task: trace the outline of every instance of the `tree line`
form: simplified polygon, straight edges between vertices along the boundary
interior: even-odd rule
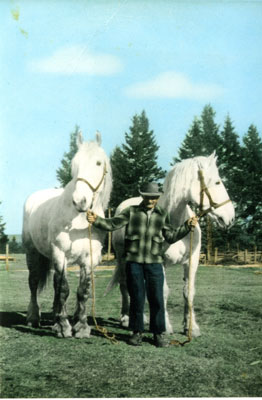
[[[207,104],[203,109],[201,115],[194,118],[178,150],[178,155],[170,161],[170,167],[184,159],[199,156],[208,156],[215,150],[218,157],[218,163],[220,175],[235,206],[236,218],[234,225],[229,230],[225,231],[211,227],[207,217],[201,222],[203,235],[202,252],[211,242],[213,247],[218,247],[224,250],[240,248],[251,248],[255,245],[262,247],[262,231],[261,227],[262,213],[262,142],[261,137],[255,125],[251,124],[241,140],[229,115],[225,117],[224,125],[220,127],[215,121],[216,114],[211,105]],[[113,188],[109,207],[113,210],[124,200],[130,197],[138,196],[141,183],[148,181],[157,181],[162,184],[167,172],[158,165],[158,154],[159,146],[156,141],[154,132],[150,127],[145,111],[138,115],[134,115],[128,132],[124,133],[124,142],[120,145],[115,147],[110,157],[113,175]],[[78,125],[70,135],[69,151],[65,152],[60,166],[56,172],[57,178],[63,188],[71,179],[71,161],[77,150],[76,138],[80,129]],[[4,237],[4,225],[0,216],[0,246]]]

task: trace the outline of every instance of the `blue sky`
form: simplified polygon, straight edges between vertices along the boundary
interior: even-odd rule
[[[241,138],[252,122],[262,132],[261,94],[262,84],[261,51],[262,29],[262,1],[243,1],[109,0],[0,0],[0,54],[1,58],[0,89],[0,144],[1,148],[0,169],[0,213],[6,223],[6,234],[17,234],[21,232],[23,205],[27,196],[37,190],[57,186],[56,173],[64,154],[69,148],[69,138],[77,123],[80,127],[86,140],[93,139],[97,129],[102,133],[102,146],[109,156],[115,146],[124,143],[124,134],[129,131],[133,116],[145,110],[159,146],[158,160],[161,167],[167,170],[195,116],[199,116],[206,104],[211,104],[216,112],[216,122],[222,126],[228,112]]]

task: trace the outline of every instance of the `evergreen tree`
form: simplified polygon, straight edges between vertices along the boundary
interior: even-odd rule
[[[70,181],[72,179],[71,172],[71,162],[78,149],[77,148],[77,137],[80,130],[79,128],[76,124],[75,131],[70,134],[70,147],[69,152],[64,152],[64,157],[61,162],[62,166],[56,171],[56,175],[58,180],[61,184],[61,187],[65,187]]]
[[[238,202],[240,193],[240,189],[239,185],[242,172],[241,166],[242,164],[243,152],[239,141],[239,137],[237,133],[236,133],[229,115],[228,115],[225,120],[224,126],[221,135],[221,143],[219,151],[220,154],[219,159],[219,167],[220,175],[227,188],[231,199]]]
[[[139,187],[145,182],[161,180],[165,176],[165,172],[161,168],[157,166],[157,152],[159,147],[156,143],[153,131],[149,129],[149,122],[144,110],[140,115],[135,115],[132,120],[133,123],[128,133],[125,133],[125,143],[120,147],[115,148],[115,149],[111,156],[111,163],[113,175],[113,193],[111,199],[111,206],[115,207],[122,201],[130,197],[139,195]]]
[[[239,137],[236,131],[228,114],[225,120],[223,129],[221,132],[221,142],[219,152],[219,160],[218,158],[220,175],[227,189],[230,199],[234,202],[236,217],[234,225],[228,230],[214,230],[213,234],[214,246],[225,251],[231,242],[234,247],[240,242],[239,237],[241,230],[241,223],[238,205],[239,197],[241,194],[240,177],[242,172],[240,167],[242,163],[242,149],[239,141]]]
[[[195,117],[191,127],[190,128],[179,150],[178,151],[179,158],[175,158],[173,161],[178,162],[184,159],[191,158],[202,153],[202,129],[201,122],[199,118]]]
[[[22,243],[19,243],[16,238],[17,237],[13,236],[11,241],[9,243],[9,252],[14,254],[14,253],[18,254],[19,253],[23,253],[25,252]]]
[[[216,113],[210,105],[206,105],[202,111],[201,118],[195,117],[191,126],[187,133],[183,142],[178,152],[179,157],[173,159],[173,164],[182,160],[185,159],[197,156],[207,156],[211,154],[215,150],[218,155],[219,155],[221,144],[221,138],[219,134],[219,127],[214,121]]]
[[[219,134],[219,126],[215,122],[215,116],[216,114],[211,105],[206,105],[203,110],[201,115],[202,129],[202,153],[197,155],[209,156],[215,150],[219,157],[219,150],[221,146],[221,138]]]
[[[241,186],[242,184],[241,197],[239,200],[239,206],[246,230],[246,231],[250,238],[250,244],[262,244],[262,230],[261,226],[262,214],[262,195],[261,197],[262,189],[262,141],[256,127],[252,124],[249,128],[247,133],[243,138],[243,152],[242,173]]]

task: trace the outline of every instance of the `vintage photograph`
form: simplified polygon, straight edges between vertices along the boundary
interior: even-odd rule
[[[262,1],[239,0],[0,0],[1,58],[0,129],[0,399],[47,398],[262,398],[262,289],[262,116],[261,109],[262,87]]]

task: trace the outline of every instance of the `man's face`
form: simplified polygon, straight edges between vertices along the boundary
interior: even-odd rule
[[[159,196],[144,196],[143,198],[145,206],[148,210],[151,209],[153,209],[156,205],[159,199]]]

